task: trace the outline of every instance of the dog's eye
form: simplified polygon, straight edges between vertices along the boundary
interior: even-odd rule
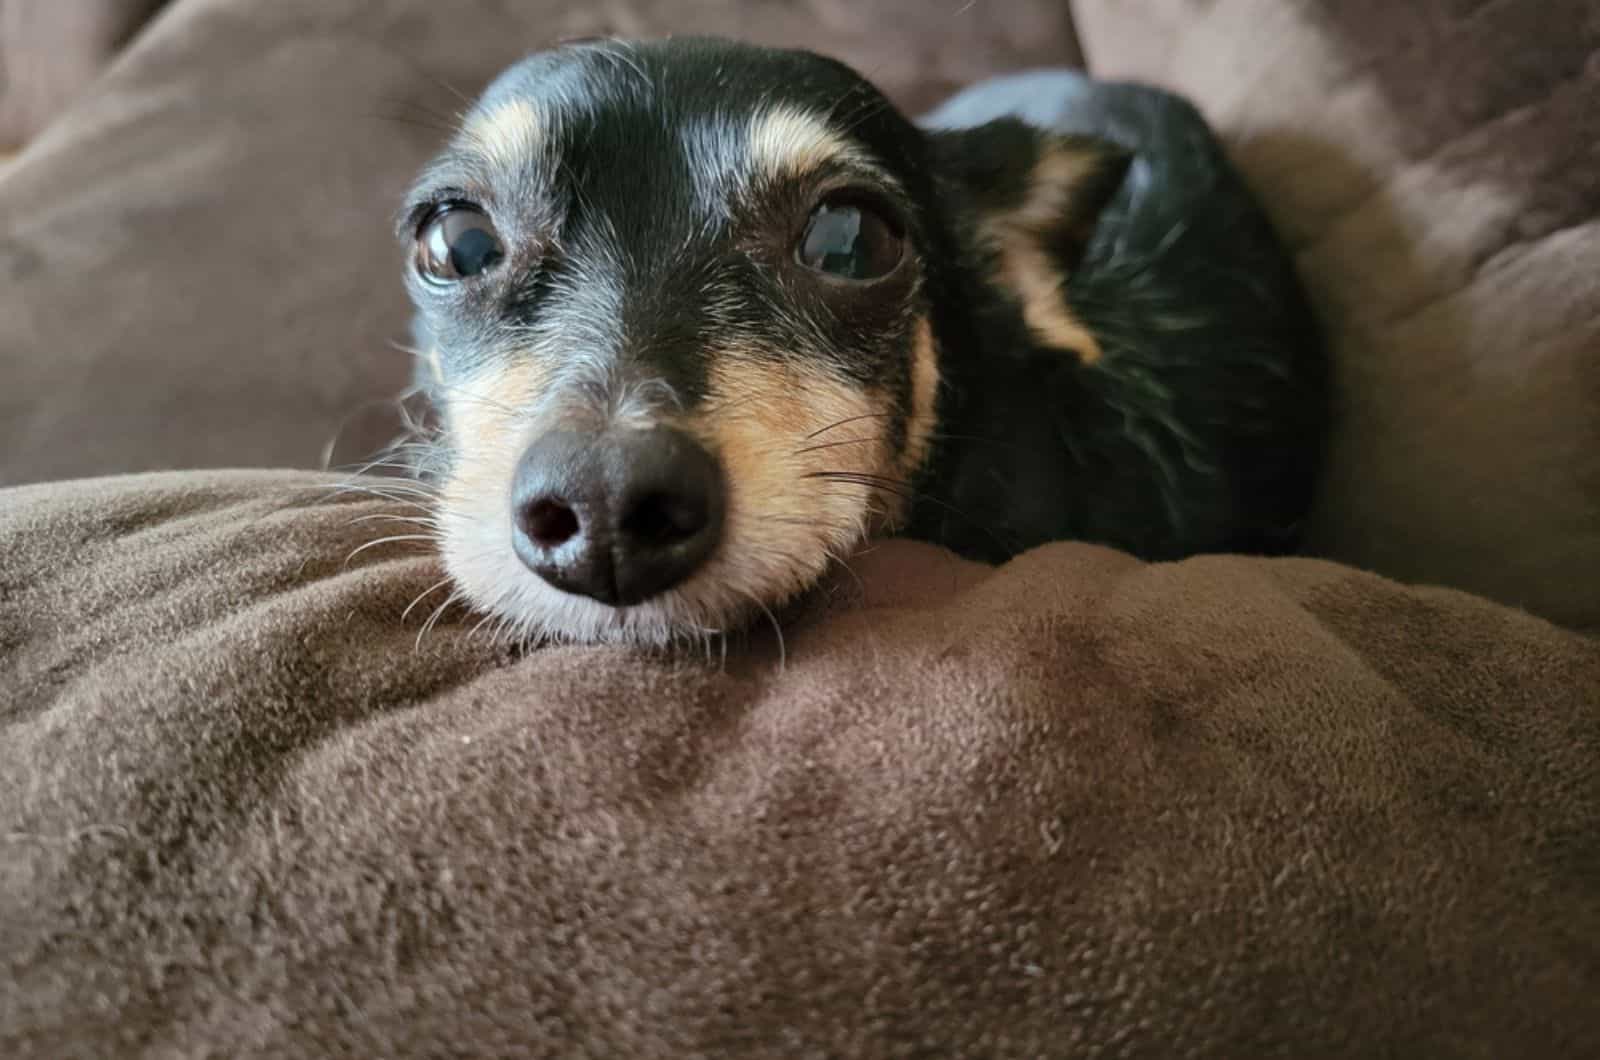
[[[800,263],[811,269],[840,278],[862,281],[884,277],[899,264],[903,251],[901,235],[877,211],[866,205],[848,201],[830,202],[825,201],[812,212],[796,253]]]
[[[492,224],[482,211],[472,206],[454,205],[440,208],[425,223],[419,233],[417,243],[417,266],[424,276],[439,282],[449,282],[477,275],[491,268],[505,256],[502,244]]]

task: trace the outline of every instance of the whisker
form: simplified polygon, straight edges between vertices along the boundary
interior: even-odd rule
[[[797,456],[812,452],[850,445],[860,444],[879,443],[886,441],[882,436],[872,436],[874,437],[855,438],[816,444],[794,450],[792,455]]]
[[[368,466],[375,468],[389,468],[403,473],[406,478],[413,478],[420,463],[443,453],[446,447],[441,443],[433,440],[404,442],[397,440],[390,443],[382,459],[374,461]]]
[[[778,674],[785,674],[787,654],[786,644],[781,625],[772,611],[759,597],[752,593],[746,594],[767,617],[773,629],[777,639],[779,654]]]
[[[361,491],[361,494],[394,506],[416,511],[420,514],[416,518],[420,520],[431,516],[437,511],[436,506],[404,498]]]
[[[1013,547],[1000,537],[995,529],[954,505],[934,495],[918,490],[905,481],[863,472],[831,471],[815,471],[806,473],[803,477],[855,484],[882,491],[906,500],[926,502],[960,518],[989,537],[1000,548],[1010,551]]]
[[[414,482],[400,480],[384,479],[380,485],[375,482],[365,483],[345,482],[326,487],[337,492],[366,493],[380,498],[393,500],[402,497],[409,497],[432,501],[438,500],[440,495],[438,491]]]
[[[493,612],[487,612],[469,632],[467,639],[470,641],[475,640],[477,636],[484,626],[500,617]],[[495,634],[491,634],[490,639],[492,643]]]
[[[374,540],[360,546],[354,550],[346,557],[345,564],[347,564],[359,554],[371,548],[390,543],[414,541],[431,542],[436,540],[433,535],[393,535]]]
[[[404,398],[380,398],[362,401],[342,414],[336,423],[333,434],[321,449],[318,466],[323,470],[330,470],[334,453],[341,439],[353,420],[363,413],[375,408],[397,405]]]
[[[372,119],[417,127],[447,137],[456,131],[454,127],[431,115],[416,116],[374,111],[365,111],[362,116]]]
[[[863,598],[866,596],[866,586],[859,574],[852,568],[846,559],[829,550],[824,549],[825,553],[832,562],[850,576],[855,582]]]
[[[848,424],[871,418],[889,418],[895,416],[895,412],[879,412],[877,413],[865,413],[843,419],[816,430],[804,437],[803,441],[809,441],[821,435]]]
[[[782,516],[759,516],[759,522],[766,524],[803,527],[809,529],[818,528],[836,533],[841,533],[852,529],[850,524],[833,521],[822,521],[816,519]]]
[[[418,480],[386,476],[366,476],[352,472],[336,483],[320,484],[320,488],[332,490],[385,490],[397,493],[405,492],[433,498],[439,496],[440,491],[431,485]]]
[[[375,97],[376,102],[396,109],[409,110],[443,121],[460,121],[461,114],[438,108],[436,105],[405,95],[384,93]],[[432,76],[419,69],[418,71],[424,78],[432,80]],[[470,106],[470,101],[456,93],[463,102]]]
[[[461,386],[440,381],[431,381],[425,385],[427,390],[447,391],[469,400],[473,400],[513,415],[519,411],[514,407],[479,394],[473,394]],[[390,338],[388,345],[397,350],[424,361],[431,361],[430,353]]]
[[[316,485],[309,488],[333,490],[323,499],[326,504],[336,503],[341,496],[353,496],[370,497],[398,507],[412,509],[430,515],[436,511],[436,505],[424,503],[389,494],[370,487],[355,486],[348,484],[339,484],[335,486]]]
[[[400,617],[401,624],[406,621],[410,613],[426,598],[439,589],[447,585],[453,580],[447,576],[424,590],[405,608]]]
[[[422,641],[429,631],[433,629],[440,618],[451,605],[463,597],[459,589],[449,594],[446,598],[430,615],[420,628],[414,644],[414,650],[418,650]]]
[[[731,410],[737,409],[750,404],[767,396],[761,393],[753,393],[734,399],[729,399],[713,405],[705,406],[703,415],[712,416],[724,414]]]
[[[438,510],[436,505],[405,497],[368,491],[357,491],[359,496],[368,497],[386,504],[418,513],[417,518],[426,518],[434,516]]]
[[[349,520],[345,525],[349,526],[377,521],[386,522],[397,522],[436,529],[440,529],[441,525],[436,519],[425,516],[410,516],[388,513],[375,513]]]
[[[351,475],[362,476],[367,475],[378,469],[391,469],[405,473],[408,477],[415,465],[413,460],[404,459],[406,452],[425,453],[437,447],[432,444],[412,443],[390,443],[383,453],[352,471]]]

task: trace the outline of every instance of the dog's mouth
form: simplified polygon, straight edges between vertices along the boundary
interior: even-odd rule
[[[481,400],[470,393],[446,402],[453,465],[440,486],[437,520],[443,560],[460,596],[515,641],[626,642],[662,646],[733,631],[796,600],[878,531],[892,528],[905,509],[919,452],[907,452],[904,421],[869,390],[780,367],[730,362],[712,373],[709,396],[690,416],[613,418],[588,427],[561,420],[551,428],[525,422],[517,400]],[[509,382],[503,377],[490,384],[504,395]]]

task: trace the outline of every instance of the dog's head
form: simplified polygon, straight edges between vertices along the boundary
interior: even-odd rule
[[[967,236],[989,247],[990,271],[1014,272],[1023,315],[1046,342],[1093,344],[1064,308],[1038,247],[1071,237],[1072,203],[1103,168],[1104,152],[1087,142],[1049,139],[1018,124],[946,136],[988,137],[996,164],[949,165],[949,153],[846,67],[815,55],[699,39],[575,44],[530,57],[496,80],[414,187],[401,221],[429,391],[442,415],[439,530],[447,569],[465,598],[527,636],[658,642],[732,626],[811,587],[831,563],[901,517],[938,429],[942,346],[953,341]]]

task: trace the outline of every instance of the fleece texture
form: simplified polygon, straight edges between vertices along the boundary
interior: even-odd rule
[[[424,544],[398,541],[346,557],[408,511],[381,501],[328,497],[326,477],[245,472],[122,477],[0,492],[0,1056],[1115,1056],[1600,1056],[1600,642],[1468,595],[1400,585],[1323,561],[1208,558],[1154,566],[1090,545],[1049,545],[995,570],[904,541],[867,553],[789,622],[782,649],[769,631],[673,656],[577,646],[508,652],[452,607],[422,634],[434,597],[401,615],[441,574]]]

